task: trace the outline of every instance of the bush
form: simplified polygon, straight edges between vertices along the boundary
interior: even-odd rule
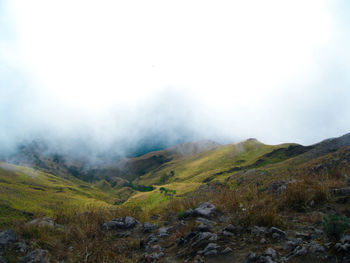
[[[349,226],[349,220],[345,217],[341,217],[333,214],[329,214],[328,216],[323,219],[322,225],[324,233],[331,239],[339,240],[343,235],[345,230],[350,227]]]

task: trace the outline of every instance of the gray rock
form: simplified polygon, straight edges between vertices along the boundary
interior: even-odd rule
[[[228,254],[232,252],[232,249],[229,247],[227,247],[220,253],[224,254]]]
[[[44,217],[42,218],[38,218],[31,221],[26,224],[28,226],[33,226],[44,227],[55,228],[62,227],[62,225],[56,224],[54,220],[52,218]]]
[[[309,249],[311,253],[316,254],[325,252],[325,248],[321,245],[317,244],[316,242],[312,241],[310,244],[310,245]]]
[[[271,227],[269,230],[269,233],[273,235],[274,234],[278,234],[280,237],[285,238],[287,237],[287,233],[284,231],[275,227]]]
[[[116,219],[112,219],[114,220],[105,223],[100,227],[105,230],[114,229],[130,229],[135,227],[138,223],[138,221],[134,218],[129,216],[125,216],[127,217]]]
[[[198,252],[198,254],[203,254],[205,256],[213,256],[218,254],[216,250],[220,248],[220,246],[215,243],[209,243],[205,248],[204,250]]]
[[[193,214],[196,216],[209,217],[213,215],[215,213],[216,209],[214,205],[208,202],[205,202],[200,204],[194,209]]]
[[[275,250],[272,248],[270,247],[266,249],[263,254],[266,256],[268,256],[272,258],[276,258],[276,254],[277,255]]]
[[[226,227],[224,230],[229,232],[234,233],[236,229],[232,224],[230,224],[227,226]]]
[[[291,251],[295,249],[298,244],[297,242],[293,241],[289,240],[291,241],[286,241],[283,246],[283,249],[289,251]]]
[[[261,244],[266,244],[267,242],[265,238],[261,238],[260,243]]]
[[[259,237],[260,236],[262,236],[266,234],[267,233],[267,229],[264,227],[254,226],[252,229],[252,233]]]
[[[205,225],[211,227],[215,226],[217,224],[216,222],[205,218],[199,217],[196,219],[196,221]]]
[[[275,263],[275,261],[269,256],[260,256],[258,262],[265,263]]]
[[[17,238],[13,230],[9,229],[10,230],[5,230],[1,232],[0,233],[0,246],[6,247],[7,246],[12,243],[16,242],[17,240]]]
[[[232,237],[233,235],[233,233],[227,231],[223,231],[222,234],[223,236]]]
[[[308,252],[306,248],[304,247],[298,246],[293,252],[294,255],[298,256],[302,256],[307,254]]]
[[[201,232],[209,232],[210,231],[208,226],[202,223],[196,228],[196,229]]]
[[[157,226],[148,222],[145,222],[143,225],[143,232],[147,233],[150,232],[154,231],[157,227]]]
[[[47,250],[40,249],[36,249],[36,250],[30,252],[25,255],[22,260],[23,263],[49,263],[50,261],[50,256]]]
[[[311,239],[311,235],[309,233],[295,232],[295,236],[298,238],[301,238],[305,240],[309,240]]]
[[[350,235],[346,235],[342,237],[340,241],[343,243],[350,243]]]
[[[249,252],[249,253],[246,258],[244,262],[245,263],[257,262],[256,261],[260,258],[253,252]]]
[[[168,230],[169,230],[173,227],[169,226],[171,227],[163,227],[159,228],[158,232],[158,236],[160,237],[164,237],[169,236],[169,234]]]

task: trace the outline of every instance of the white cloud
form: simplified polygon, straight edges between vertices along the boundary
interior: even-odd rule
[[[155,128],[149,124],[155,119],[159,129],[169,126],[167,133],[173,133],[173,123],[181,123],[200,137],[209,137],[237,139],[253,136],[267,142],[296,141],[303,143],[312,143],[326,136],[336,136],[349,130],[350,126],[343,119],[349,117],[349,105],[332,105],[334,99],[349,99],[348,85],[349,53],[347,49],[349,24],[342,19],[346,15],[337,16],[347,5],[342,1],[282,1],[278,0],[256,1],[80,1],[15,0],[4,2],[5,14],[0,26],[12,34],[0,37],[1,48],[0,55],[4,69],[1,91],[4,95],[13,87],[16,76],[8,77],[6,70],[12,67],[18,69],[28,82],[22,85],[28,97],[18,100],[16,94],[9,97],[13,109],[2,109],[1,114],[17,118],[9,120],[24,133],[41,130],[67,136],[92,136],[99,142],[104,138],[110,138],[105,144],[116,138],[123,138],[129,134],[136,136]],[[159,108],[160,99],[172,101],[173,94],[183,94],[171,104],[174,108],[165,110],[167,103]],[[342,71],[343,81],[329,75],[336,70]],[[323,122],[332,118],[332,125],[326,128]],[[175,113],[180,108],[186,109],[189,114]],[[167,123],[167,118],[175,119],[171,124]],[[334,88],[340,93],[334,97]],[[10,132],[3,128],[2,133]]]

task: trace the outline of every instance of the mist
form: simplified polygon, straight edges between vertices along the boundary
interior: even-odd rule
[[[15,149],[19,144],[36,140],[45,140],[53,150],[81,156],[93,156],[111,152],[121,155],[137,154],[170,146],[177,143],[207,139],[223,143],[232,143],[252,137],[269,144],[288,142],[311,144],[327,138],[339,136],[350,131],[350,17],[350,4],[346,1],[214,1],[103,1],[12,1],[2,0],[0,7],[0,152],[5,153]]]

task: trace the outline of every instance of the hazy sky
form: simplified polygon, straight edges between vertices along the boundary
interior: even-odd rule
[[[275,0],[227,1],[185,0],[134,1],[22,0],[0,0],[0,145],[5,148],[24,139],[45,137],[54,141],[79,139],[93,148],[105,149],[114,143],[132,145],[143,140],[165,138],[171,142],[205,138],[223,141],[237,141],[253,136],[266,143],[295,142],[310,144],[325,138],[341,135],[350,131],[350,1],[297,0],[289,1]]]

